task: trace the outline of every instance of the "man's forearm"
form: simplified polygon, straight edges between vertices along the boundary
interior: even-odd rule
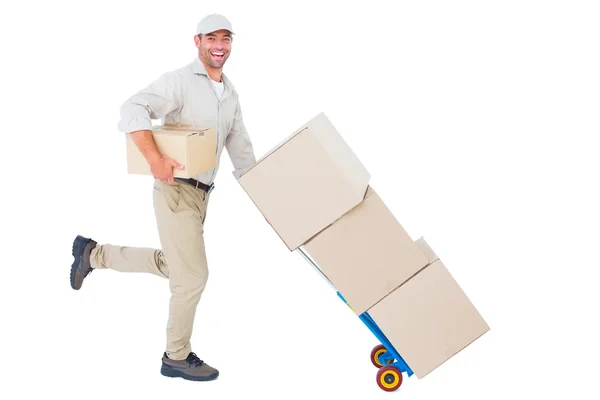
[[[149,164],[156,160],[160,159],[161,155],[158,150],[151,130],[141,130],[139,131],[131,132],[130,134],[138,148],[141,152]]]

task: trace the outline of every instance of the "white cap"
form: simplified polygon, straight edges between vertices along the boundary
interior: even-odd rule
[[[211,14],[206,16],[201,20],[199,22],[197,26],[196,34],[205,34],[213,32],[218,30],[225,29],[234,34],[230,21],[225,17],[219,14]]]

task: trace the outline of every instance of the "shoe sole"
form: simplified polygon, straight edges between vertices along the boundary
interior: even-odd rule
[[[219,373],[207,376],[191,376],[181,371],[176,369],[162,366],[161,369],[161,374],[167,377],[178,378],[176,377],[182,378],[186,380],[197,381],[209,381],[214,380],[218,377]]]
[[[80,255],[84,251],[87,244],[86,240],[82,236],[78,235],[74,241],[72,247],[72,254],[75,259],[71,267],[70,276],[70,284],[73,290],[77,290],[81,289],[75,286],[75,276],[80,260]]]

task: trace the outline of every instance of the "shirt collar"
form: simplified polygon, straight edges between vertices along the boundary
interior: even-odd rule
[[[207,71],[204,65],[200,60],[199,57],[196,57],[191,64],[192,71],[197,74],[202,74],[208,76]]]
[[[194,73],[197,74],[205,75],[209,80],[210,78],[207,72],[206,68],[202,62],[200,61],[199,57],[195,57],[195,58],[191,64],[191,68]],[[232,87],[230,82],[224,73],[222,73],[222,81],[228,94]]]

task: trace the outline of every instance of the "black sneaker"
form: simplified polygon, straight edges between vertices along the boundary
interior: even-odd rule
[[[216,379],[219,375],[219,371],[213,368],[197,357],[196,353],[190,352],[188,356],[185,360],[175,360],[169,359],[166,353],[163,354],[161,372],[162,375],[169,377],[180,377],[187,380],[198,381],[207,381]]]
[[[90,264],[90,255],[91,251],[97,244],[94,240],[78,235],[73,242],[72,253],[75,259],[71,267],[70,278],[70,284],[73,289],[78,290],[81,288],[83,281],[93,269]]]

